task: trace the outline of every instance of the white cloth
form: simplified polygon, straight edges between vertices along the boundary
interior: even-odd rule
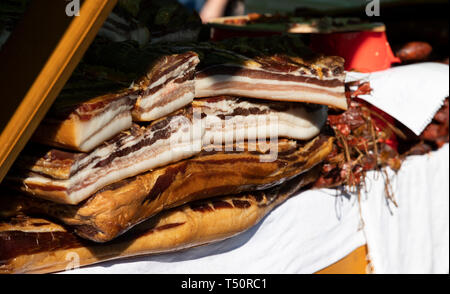
[[[261,223],[242,234],[224,241],[175,253],[141,257],[119,261],[108,262],[72,271],[66,273],[199,273],[246,274],[269,273],[313,273],[336,262],[367,242],[375,273],[449,273],[449,150],[447,144],[444,148],[428,155],[409,157],[399,173],[395,176],[391,173],[395,196],[399,206],[395,208],[386,201],[383,178],[374,172],[370,172],[367,179],[367,193],[362,193],[361,207],[355,195],[347,196],[335,190],[324,189],[304,192],[288,200],[263,219]]]
[[[386,201],[384,189],[379,180],[371,186],[370,190],[361,203],[362,214],[364,222],[369,252],[375,273],[383,274],[390,273],[412,274],[429,273],[449,274],[449,146],[447,145],[438,151],[425,156],[414,156],[407,159],[398,174],[390,173],[394,195],[398,207]]]
[[[347,81],[361,80],[370,82],[371,88],[374,90],[368,95],[360,95],[358,97],[372,104],[398,120],[410,129],[417,135],[420,135],[433,118],[436,113],[443,105],[445,98],[449,96],[449,66],[444,64],[436,63],[417,63],[419,64],[408,65],[395,67],[387,70],[367,74],[352,72],[348,72]]]

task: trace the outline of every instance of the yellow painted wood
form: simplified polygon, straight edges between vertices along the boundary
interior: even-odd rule
[[[363,246],[350,253],[350,254],[334,264],[316,273],[317,274],[368,274],[367,270],[369,265],[369,261],[367,259],[368,253],[367,246]]]
[[[0,84],[2,105],[0,112],[0,183],[18,155],[25,145],[61,90],[118,0],[89,0],[81,1],[79,16],[66,16],[66,7],[71,1],[59,0],[40,0],[32,1],[24,17],[0,52],[0,59],[1,71]]]

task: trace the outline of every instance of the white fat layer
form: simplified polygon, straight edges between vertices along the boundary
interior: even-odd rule
[[[332,92],[339,93],[344,92],[344,82],[339,86],[333,87],[317,85],[312,83],[293,81],[283,81],[268,79],[259,79],[241,76],[221,75],[215,75],[211,76],[202,78],[196,78],[196,90],[205,90],[215,85],[226,82],[237,82],[246,83],[252,85],[264,85],[267,87],[271,85],[278,86],[302,86],[314,89],[325,90]]]
[[[255,81],[251,84],[257,87],[263,85],[263,89],[246,90],[239,88],[239,86],[234,87],[230,85],[222,89],[211,89],[208,87],[212,86],[211,81],[203,81],[203,79],[196,82],[195,97],[199,98],[204,97],[208,97],[224,95],[250,97],[258,99],[262,99],[282,101],[302,102],[326,105],[336,107],[342,109],[347,109],[347,101],[345,97],[345,90],[344,86],[337,88],[326,88],[322,87],[322,89],[338,94],[342,94],[342,97],[337,97],[324,93],[314,91],[315,88],[310,86],[310,84],[296,83],[296,85],[303,86],[307,88],[311,88],[311,91],[305,90],[304,91],[294,90],[289,91],[272,88],[267,84],[265,80],[260,81],[260,85]],[[279,81],[276,85],[283,85],[285,84]]]
[[[176,92],[181,89],[185,89],[191,91],[193,94],[195,90],[195,82],[192,80],[188,80],[182,83],[175,83],[175,80],[173,80],[156,92],[150,95],[143,97],[139,97],[137,104],[141,109],[147,109],[153,107],[155,105],[160,103],[168,98],[171,98],[172,94]]]
[[[201,91],[197,97],[207,97],[225,95],[237,96],[250,97],[258,97],[258,99],[264,99],[281,101],[302,102],[318,104],[331,106],[336,107],[342,109],[347,109],[347,103],[345,98],[337,98],[326,94],[318,93],[311,93],[307,92],[300,94],[294,91],[289,92],[283,91],[245,91],[237,89],[230,89],[226,91],[222,91],[218,92],[217,90],[211,91]]]
[[[107,110],[87,121],[80,121],[79,125],[77,129],[77,144],[78,146],[82,145],[86,141],[90,139],[90,137],[104,128],[114,120],[117,116],[121,116],[125,112],[129,112],[133,105],[120,105],[119,107],[115,107],[111,105],[110,109]],[[130,120],[128,128],[131,127],[131,122]],[[116,131],[116,133],[120,132],[122,129]]]
[[[163,84],[168,80],[174,77],[180,76],[190,69],[192,67],[191,64],[194,60],[196,65],[199,61],[198,56],[194,56],[181,65],[175,70],[163,76],[155,82],[150,85],[149,87],[150,89],[158,86]]]
[[[150,95],[144,97],[140,97],[136,103],[136,106],[141,110],[151,109],[152,108],[168,99],[173,99],[173,96],[179,93],[179,91],[190,91],[194,96],[195,87],[195,83],[193,80],[189,80],[182,83],[175,83],[175,80],[173,80],[156,92]],[[159,118],[164,116],[162,114]]]
[[[216,115],[209,115],[204,118],[203,125],[205,129],[205,133],[203,141],[204,146],[211,144],[217,144],[237,142],[247,140],[253,140],[271,138],[287,137],[292,139],[305,140],[311,139],[319,134],[321,129],[325,123],[327,118],[327,107],[324,106],[313,112],[308,112],[303,106],[295,106],[288,110],[282,112],[271,110],[267,106],[251,104],[245,101],[231,105],[229,100],[224,100],[214,103],[205,103],[206,113],[211,112],[219,115],[222,110],[225,115],[230,112],[230,107],[238,108],[239,107],[248,109],[255,106],[261,110],[269,110],[269,114],[260,114],[244,116],[230,116],[223,120]]]
[[[167,115],[187,105],[193,101],[194,97],[194,91],[191,91],[181,96],[174,100],[162,106],[152,108],[148,111],[140,113],[134,116],[136,120],[143,121],[152,121],[158,119]]]
[[[132,117],[130,111],[126,111],[122,114],[117,116],[108,124],[99,130],[98,128],[94,128],[97,132],[80,144],[79,147],[80,151],[88,152],[105,141],[111,138],[119,132],[130,128],[132,124]],[[92,128],[92,125],[89,126]]]

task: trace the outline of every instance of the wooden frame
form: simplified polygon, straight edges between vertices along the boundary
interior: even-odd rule
[[[2,91],[2,105],[0,112],[0,183],[16,158],[27,142],[63,87],[100,28],[116,4],[118,0],[89,0],[81,1],[79,16],[66,16],[66,7],[71,1],[59,0],[41,0],[32,2],[24,17],[0,52],[1,75],[0,84]]]

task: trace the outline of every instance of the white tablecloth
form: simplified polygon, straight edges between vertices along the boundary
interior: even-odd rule
[[[385,201],[383,187],[377,182],[362,202],[362,212],[369,251],[376,273],[436,273],[449,274],[449,146],[447,145],[437,152],[428,155],[411,157],[404,164],[398,175],[392,177],[395,197],[398,207]]]
[[[272,212],[260,223],[243,234],[221,242],[174,253],[133,258],[120,261],[108,262],[71,271],[66,273],[166,273],[207,274],[220,273],[224,274],[237,273],[313,273],[334,263],[361,246],[367,243],[371,260],[375,273],[449,273],[449,151],[448,145],[438,151],[428,155],[409,157],[397,175],[390,173],[398,208],[386,201],[383,177],[371,171],[367,179],[367,193],[363,193],[360,203],[355,195],[350,195],[334,190],[307,191],[291,198]]]

